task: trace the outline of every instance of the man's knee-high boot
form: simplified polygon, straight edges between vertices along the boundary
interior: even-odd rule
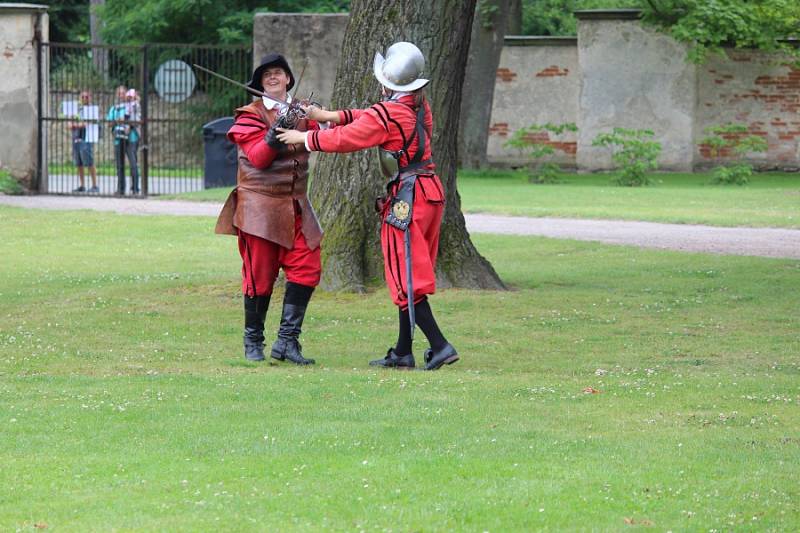
[[[287,360],[299,365],[305,365],[314,364],[316,360],[303,357],[302,348],[299,342],[299,338],[307,306],[314,288],[287,281],[283,305],[282,316],[277,339],[272,346],[271,357],[280,360]]]
[[[253,361],[263,361],[265,358],[263,350],[264,348],[264,323],[270,299],[270,295],[250,297],[244,294],[244,309],[245,319],[244,336],[243,340],[246,359]]]

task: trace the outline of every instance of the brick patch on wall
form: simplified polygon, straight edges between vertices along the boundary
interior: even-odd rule
[[[766,141],[768,137],[768,133],[762,129],[763,123],[759,122],[753,122],[748,127],[748,131],[743,133],[722,134],[721,137],[727,140],[734,140],[754,135],[763,137]],[[723,159],[737,155],[729,148],[721,148],[716,158],[712,155],[710,146],[702,143],[699,147],[700,156],[706,159]]]
[[[549,139],[549,134],[546,132],[539,132],[537,133],[531,133],[524,136],[523,139],[529,142],[550,146],[556,150],[569,155],[575,155],[577,151],[577,142],[554,141]]]
[[[509,132],[509,127],[508,123],[495,123],[490,126],[489,131],[489,135],[497,135],[501,137],[507,137]]]
[[[516,73],[507,68],[498,68],[496,73],[496,77],[503,82],[511,82],[517,77]]]
[[[567,68],[562,69],[557,66],[553,65],[546,68],[536,73],[536,77],[550,77],[567,76],[570,70]]]

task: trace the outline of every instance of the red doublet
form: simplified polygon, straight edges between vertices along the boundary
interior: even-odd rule
[[[266,295],[271,294],[280,268],[283,268],[287,281],[310,287],[317,287],[321,276],[321,247],[310,250],[302,230],[302,217],[300,207],[295,199],[294,204],[294,241],[291,249],[269,240],[238,230],[239,251],[242,258],[242,291],[249,296]],[[278,155],[278,151],[270,147],[264,139],[267,129],[265,124],[255,114],[241,113],[228,133],[229,139],[240,146],[250,162],[257,168],[268,168]],[[317,123],[309,122],[309,128],[318,128]]]
[[[414,130],[416,122],[416,111],[412,108],[415,96],[405,96],[396,101],[382,102],[364,110],[355,109],[339,111],[340,126],[330,129],[309,132],[307,144],[311,150],[326,152],[351,152],[377,146],[390,151],[400,151]],[[413,301],[417,302],[435,292],[435,271],[441,222],[444,208],[444,192],[432,162],[418,171],[413,207],[412,221],[409,227],[412,249]],[[384,262],[385,277],[393,302],[404,310],[408,305],[407,282],[404,241],[404,232],[384,222],[381,226],[381,239]],[[425,127],[427,140],[422,159],[431,160],[430,142],[432,130],[432,120],[429,105],[425,102]],[[409,164],[408,154],[414,155],[419,147],[416,136],[407,153],[402,155],[399,162],[401,167]],[[386,202],[382,216],[384,220],[390,209],[390,203]],[[399,186],[398,182],[389,192],[393,196]]]

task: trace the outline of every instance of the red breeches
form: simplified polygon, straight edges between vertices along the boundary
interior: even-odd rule
[[[411,243],[413,299],[415,304],[428,295],[435,293],[435,271],[441,222],[444,209],[444,199],[441,185],[437,176],[418,176],[415,188],[415,194],[412,215],[412,221],[409,227]],[[405,250],[405,232],[385,223],[381,224],[381,239],[384,262],[385,277],[393,302],[402,309],[408,308],[406,255]],[[383,216],[388,212],[390,202],[387,202]]]
[[[316,287],[320,281],[321,271],[321,248],[312,251],[308,247],[301,230],[301,216],[298,212],[295,216],[295,234],[294,247],[290,249],[285,248],[274,242],[240,231],[238,244],[243,263],[242,270],[242,291],[249,296],[271,295],[280,268],[283,268],[287,281],[310,287]]]

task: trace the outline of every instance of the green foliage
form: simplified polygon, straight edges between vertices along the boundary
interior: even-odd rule
[[[79,92],[86,89],[94,91],[109,87],[115,80],[106,82],[101,73],[97,71],[91,57],[91,51],[77,48],[60,56],[54,61],[49,73],[50,83],[50,89],[54,91],[66,91]]]
[[[551,143],[551,136],[557,136],[569,132],[574,133],[578,131],[577,126],[573,123],[557,124],[548,123],[544,124],[535,124],[516,130],[504,146],[518,149],[521,152],[527,152],[529,156],[538,159],[554,154],[555,150]],[[558,173],[560,168],[557,164],[550,162],[542,163],[530,171],[530,182],[535,183],[555,183],[559,181]]]
[[[88,0],[61,0],[57,2],[51,2],[48,10],[49,22],[49,38],[51,42],[62,42],[85,43],[90,42],[89,11],[90,6]]]
[[[749,153],[767,151],[768,147],[766,140],[762,136],[748,135],[748,129],[746,125],[733,123],[725,125],[710,126],[704,129],[706,136],[700,141],[700,145],[709,147],[710,154],[713,158],[724,157],[731,154],[741,157]],[[748,182],[753,173],[752,165],[741,163],[717,167],[714,172],[712,183],[744,185]]]
[[[476,17],[478,17],[481,25],[485,30],[491,30],[494,26],[494,18],[499,10],[499,7],[496,0],[495,1],[489,0],[478,0],[476,7]]]
[[[212,44],[248,44],[252,38],[253,17],[256,12],[342,12],[348,9],[350,0],[314,0],[306,3],[295,0],[229,0],[225,2],[210,0],[108,0],[99,12],[103,21],[103,35],[106,42],[114,44],[125,44],[153,42]]]
[[[23,190],[22,186],[13,178],[10,175],[7,171],[0,169],[0,193],[9,194],[21,194]]]
[[[723,166],[717,167],[714,171],[712,183],[717,184],[725,184],[744,185],[748,183],[750,178],[753,174],[753,169],[751,165],[747,164],[734,164],[736,165]]]
[[[800,50],[784,40],[797,35],[800,27],[800,3],[795,0],[523,0],[522,13],[522,33],[528,35],[576,35],[576,21],[573,11],[584,9],[642,8],[644,21],[662,29],[677,39],[690,45],[689,58],[696,62],[702,62],[709,53],[722,52],[724,47],[753,48],[770,51],[781,50],[800,58]]]
[[[752,48],[768,51],[782,50],[800,59],[800,51],[782,39],[798,36],[800,25],[800,3],[795,0],[648,0],[644,5],[644,20],[665,30],[678,40],[690,44],[689,57],[694,62],[703,62],[710,53],[724,53],[723,47]]]
[[[616,180],[617,184],[625,186],[639,186],[648,185],[650,181],[647,176],[647,171],[658,169],[657,159],[662,150],[659,142],[650,140],[654,135],[653,131],[640,129],[636,130],[621,128],[614,128],[611,133],[601,133],[593,141],[592,145],[610,147],[615,150],[611,158],[623,169]]]
[[[575,10],[608,8],[608,9],[624,7],[638,7],[638,0],[522,0],[522,31],[523,35],[563,36],[576,34],[577,21],[574,15]]]

